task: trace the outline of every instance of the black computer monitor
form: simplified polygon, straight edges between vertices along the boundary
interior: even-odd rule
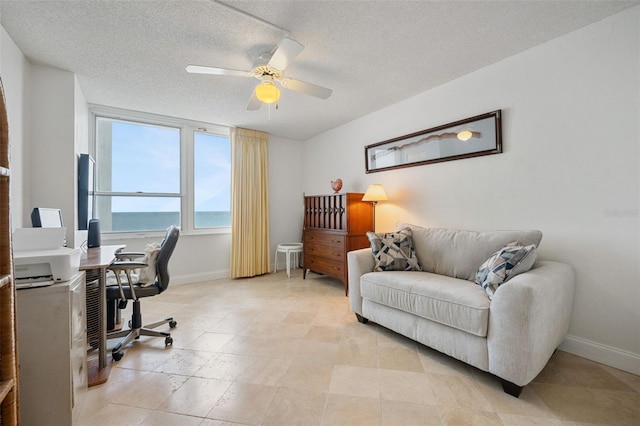
[[[93,211],[94,179],[94,160],[89,154],[81,154],[78,158],[78,230],[87,230],[89,222],[93,217]]]
[[[32,211],[31,216],[32,226],[35,227],[52,228],[63,227],[64,226],[61,211],[61,209],[36,207]]]

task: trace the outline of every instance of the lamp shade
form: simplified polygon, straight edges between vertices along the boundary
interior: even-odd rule
[[[382,185],[380,184],[371,184],[368,188],[361,201],[368,201],[372,202],[383,201],[389,200],[387,196]]]
[[[261,102],[269,104],[272,103],[277,102],[280,96],[280,91],[276,85],[271,81],[265,81],[258,85],[255,89],[255,95]]]

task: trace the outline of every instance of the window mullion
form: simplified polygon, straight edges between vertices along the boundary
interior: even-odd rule
[[[183,227],[190,232],[194,230],[193,205],[193,196],[194,192],[193,177],[193,137],[194,129],[190,126],[183,126],[182,131],[181,140],[182,144],[181,155],[181,192],[183,196],[181,200],[182,213],[182,219]],[[186,194],[193,194],[187,197]]]

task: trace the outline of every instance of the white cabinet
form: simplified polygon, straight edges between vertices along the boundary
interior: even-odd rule
[[[19,371],[20,410],[21,425],[71,425],[77,419],[86,395],[87,385],[87,357],[86,328],[85,275],[82,271],[69,281],[45,287],[17,290],[18,355]]]

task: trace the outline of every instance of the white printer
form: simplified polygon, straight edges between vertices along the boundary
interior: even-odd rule
[[[41,286],[69,280],[78,272],[81,255],[81,249],[72,249],[63,246],[66,228],[17,228],[13,235],[14,255],[14,265],[16,284],[17,289]]]

